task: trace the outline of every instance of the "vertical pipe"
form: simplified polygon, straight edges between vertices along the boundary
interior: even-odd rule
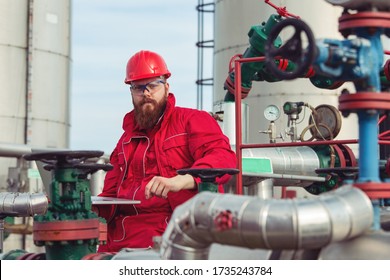
[[[235,63],[235,95],[236,117],[236,146],[237,166],[238,170],[239,168],[239,173],[237,174],[236,189],[236,194],[241,195],[242,193],[242,135],[241,137],[242,132],[241,111],[241,69],[240,60],[236,60]]]
[[[3,253],[3,248],[4,232],[4,220],[1,216],[0,219],[0,253]]]
[[[380,205],[380,201],[377,199],[373,200],[371,200],[373,207],[373,222],[372,229],[375,230],[381,230],[381,224],[380,217],[381,213],[380,209],[381,209]]]
[[[377,127],[378,113],[362,112],[364,111],[358,113],[359,121],[359,173],[359,177],[358,181],[365,182],[380,182],[379,173],[379,166],[378,155],[379,151],[378,144],[378,125]]]
[[[378,123],[379,113],[377,110],[361,110],[358,112],[359,134],[359,177],[358,181],[365,182],[380,182],[379,171],[379,156],[378,137],[379,131],[377,123]],[[369,61],[366,62],[371,70],[363,87],[360,83],[355,83],[357,90],[357,94],[361,91],[368,91],[380,93],[381,89],[379,74],[383,61],[383,49],[381,41],[381,35],[382,31],[380,28],[373,34],[371,28],[362,28],[358,30],[357,35],[370,41],[370,51],[371,53]]]
[[[363,182],[380,182],[381,180],[379,174],[379,149],[378,142],[379,128],[378,124],[379,114],[378,110],[358,110],[359,138],[359,176],[358,181]],[[383,30],[379,29],[374,33],[372,33],[372,29],[370,27],[358,29],[357,35],[370,41],[370,51],[372,55],[367,63],[371,70],[363,87],[359,83],[355,83],[358,94],[361,91],[372,91],[370,92],[381,94],[381,87],[379,74],[383,61],[383,48],[381,40],[381,37]],[[378,200],[372,199],[373,211],[373,219],[372,230],[378,230],[381,228],[380,221],[380,206]]]
[[[255,196],[264,199],[273,199],[273,195],[274,179],[270,178],[272,179],[265,179],[253,185],[248,186],[247,189],[247,194],[251,196]]]
[[[27,34],[27,48],[26,75],[27,79],[26,86],[26,106],[25,111],[26,109],[25,116],[25,137],[24,141],[26,145],[31,145],[32,128],[32,124],[31,123],[32,119],[31,115],[32,109],[32,95],[33,97],[32,89],[33,71],[32,67],[33,57],[33,18],[34,4],[34,0],[28,0],[28,11]]]

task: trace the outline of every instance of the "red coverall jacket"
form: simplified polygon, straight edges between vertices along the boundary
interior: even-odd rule
[[[99,215],[106,219],[108,226],[108,237],[107,244],[99,246],[98,252],[116,252],[123,248],[145,248],[153,246],[153,237],[162,235],[175,208],[195,195],[198,190],[182,190],[178,192],[169,192],[167,199],[155,197],[145,200],[145,186],[154,176],[173,177],[177,175],[176,170],[184,168],[236,168],[236,155],[231,149],[228,138],[222,132],[216,121],[206,112],[187,108],[175,107],[175,100],[174,95],[170,93],[168,98],[166,110],[162,119],[152,133],[141,132],[135,123],[133,111],[127,114],[124,118],[123,127],[124,131],[109,159],[114,168],[106,174],[103,191],[100,195],[105,196],[140,200],[141,204],[131,205],[109,206],[99,206]],[[229,174],[217,179],[217,183],[224,184],[230,179]],[[219,191],[223,191],[221,184]],[[195,181],[199,183],[199,178]]]

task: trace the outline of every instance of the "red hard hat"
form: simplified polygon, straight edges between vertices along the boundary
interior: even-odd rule
[[[165,76],[165,78],[169,78],[171,74],[169,71],[163,58],[157,53],[145,50],[141,50],[132,56],[127,63],[125,83],[128,84],[133,81],[148,78],[160,76]]]

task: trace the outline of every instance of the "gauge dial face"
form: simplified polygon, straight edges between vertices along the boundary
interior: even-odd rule
[[[340,111],[335,107],[331,105],[324,104],[318,106],[315,108],[316,114],[315,114],[309,118],[310,131],[316,140],[332,140],[337,137],[340,131],[342,123],[342,119]]]
[[[265,108],[264,113],[265,118],[270,121],[274,121],[278,119],[280,116],[280,110],[278,106],[274,105],[270,105]]]

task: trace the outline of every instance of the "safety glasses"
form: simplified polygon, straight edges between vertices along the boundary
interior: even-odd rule
[[[157,91],[161,85],[161,84],[165,84],[166,82],[162,80],[155,80],[145,84],[130,84],[130,91],[133,95],[137,95],[139,96],[144,95],[144,92],[145,90],[149,92],[149,93],[153,93]]]

